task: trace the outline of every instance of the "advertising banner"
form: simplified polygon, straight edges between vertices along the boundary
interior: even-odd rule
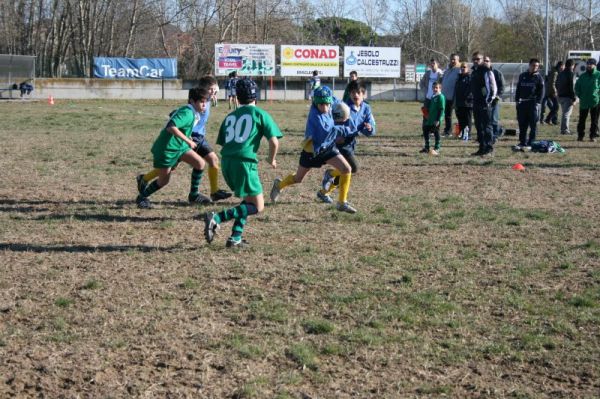
[[[401,49],[389,47],[364,47],[346,46],[344,49],[344,77],[349,77],[350,71],[357,71],[359,77],[374,77],[399,78],[401,73]]]
[[[138,59],[126,58],[104,57],[94,57],[94,78],[119,79],[177,79],[177,60],[174,58],[152,58]]]
[[[414,82],[416,81],[415,64],[405,64],[405,81],[408,82]]]
[[[247,76],[274,76],[275,72],[275,45],[250,44],[215,44],[215,76],[226,76],[233,71],[237,71],[238,75]]]
[[[313,71],[318,70],[319,76],[326,77],[339,77],[339,46],[333,46],[285,45],[281,45],[281,76],[312,76]]]

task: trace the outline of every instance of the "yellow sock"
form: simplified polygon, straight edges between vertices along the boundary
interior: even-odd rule
[[[159,173],[159,169],[153,169],[153,170],[149,172],[143,176],[143,180],[147,183],[148,183],[157,177],[158,177]]]
[[[287,176],[280,182],[279,187],[281,189],[282,189],[288,186],[295,184],[295,175],[293,174],[291,174]]]
[[[336,177],[341,176],[342,174],[339,170],[335,169],[330,169],[330,175],[335,178]]]
[[[329,190],[326,190],[328,191],[323,193],[323,194],[327,194],[328,195],[332,193],[337,187],[337,185],[333,184],[331,184]]]
[[[344,174],[340,175],[340,189],[339,191],[338,202],[341,203],[347,202],[347,199],[350,186],[351,178],[351,173],[347,173],[349,174]]]
[[[219,169],[215,167],[209,166],[208,169],[208,174],[210,186],[210,190],[211,194],[213,194],[217,192],[219,188],[218,183],[218,175]]]

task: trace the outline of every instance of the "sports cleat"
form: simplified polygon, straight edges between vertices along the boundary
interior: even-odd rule
[[[511,148],[515,151],[522,151],[524,146],[520,144],[518,144],[514,146]]]
[[[316,195],[317,195],[317,198],[323,202],[329,204],[333,203],[333,200],[330,195],[326,194],[324,194],[319,190]]]
[[[322,187],[325,192],[329,191],[329,190],[331,186],[334,182],[334,178],[331,174],[331,170],[330,169],[326,169],[323,176],[322,183]]]
[[[232,193],[224,190],[217,190],[217,191],[211,194],[210,196],[211,200],[215,202],[218,201],[226,199],[232,196]]]
[[[229,237],[226,242],[226,247],[229,248],[238,247],[236,248],[241,248],[249,246],[249,243],[245,240],[240,237],[240,238]]]
[[[431,149],[429,152],[430,155],[434,155],[435,156],[439,155],[439,150]]]
[[[153,207],[151,203],[147,197],[142,197],[140,194],[136,199],[136,203],[138,208],[143,209],[152,209]]]
[[[275,178],[273,184],[270,194],[270,198],[273,203],[277,202],[277,200],[281,192],[281,188],[280,190],[279,185],[281,183],[281,179],[277,178]]]
[[[143,178],[143,176],[145,175],[141,174],[137,176],[136,175],[137,187],[139,194],[142,194],[146,188],[147,186],[147,184]]]
[[[423,148],[418,152],[421,153],[429,153],[429,149],[427,148]]]
[[[341,203],[338,202],[336,206],[336,207],[338,211],[345,212],[353,214],[357,212],[358,211],[347,202]]]
[[[209,244],[213,241],[217,231],[221,226],[214,220],[215,212],[207,212],[204,216],[205,225],[204,232],[204,236],[206,240]]]
[[[188,201],[193,204],[196,203],[196,204],[205,205],[211,205],[213,202],[210,198],[200,193],[195,193],[197,194],[189,194],[188,197]]]

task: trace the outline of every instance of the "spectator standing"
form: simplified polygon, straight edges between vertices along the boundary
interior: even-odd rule
[[[496,98],[497,90],[494,74],[482,61],[484,55],[480,52],[476,52],[472,54],[473,70],[471,74],[471,90],[473,97],[473,109],[479,145],[479,150],[471,155],[476,156],[489,156],[493,154],[493,130],[491,122],[492,106],[492,101]]]
[[[499,111],[500,107],[501,98],[504,92],[505,82],[504,77],[501,71],[497,69],[493,68],[490,56],[483,56],[483,62],[487,67],[491,69],[495,79],[497,90],[496,96],[492,102],[492,110],[491,121],[493,133],[493,142],[495,143],[499,137],[503,134],[501,125],[499,121],[500,115]]]
[[[430,69],[426,71],[420,81],[420,89],[425,98],[424,103],[424,107],[428,109],[428,103],[433,96],[433,92],[432,85],[436,82],[441,83],[443,76],[443,71],[439,68],[439,64],[435,59],[431,59],[429,65]]]
[[[452,113],[454,105],[455,91],[456,83],[460,74],[460,57],[456,54],[450,54],[450,62],[447,70],[443,72],[442,85],[442,93],[445,98],[445,113],[444,117],[445,121],[445,126],[443,132],[444,136],[449,136],[452,129]]]
[[[348,103],[352,102],[351,101],[350,92],[350,84],[353,82],[358,80],[358,75],[357,71],[351,71],[349,74],[350,81],[346,87],[343,96],[343,102]]]
[[[586,72],[579,77],[575,85],[575,92],[580,101],[579,121],[577,127],[578,137],[577,141],[583,141],[585,134],[585,124],[589,112],[591,118],[590,135],[590,141],[595,141],[598,136],[598,131],[599,105],[600,73],[596,68],[597,61],[593,58],[589,58],[586,63]]]
[[[573,107],[577,100],[574,89],[574,63],[572,59],[568,59],[565,63],[563,71],[558,74],[556,85],[558,100],[562,111],[561,118],[561,125],[560,130],[561,134],[566,135],[571,134],[569,126],[569,122]]]
[[[471,90],[471,76],[468,64],[464,61],[460,66],[460,74],[456,82],[454,93],[454,105],[460,129],[461,129],[461,137],[464,140],[468,140],[468,135],[472,128],[473,96]]]
[[[546,77],[545,86],[545,96],[541,108],[540,124],[544,123],[548,124],[557,125],[558,110],[559,108],[558,97],[556,85],[558,74],[564,70],[564,63],[560,60]],[[545,109],[547,105],[549,112],[546,118],[544,119]]]
[[[517,118],[519,127],[519,143],[512,148],[515,150],[531,150],[531,143],[536,140],[537,124],[539,119],[541,104],[544,93],[544,80],[539,71],[540,61],[532,57],[529,62],[529,66],[528,71],[520,74],[516,89],[515,97]],[[529,138],[527,138],[527,132],[529,126]]]

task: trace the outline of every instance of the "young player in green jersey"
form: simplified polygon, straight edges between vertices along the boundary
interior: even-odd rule
[[[209,244],[213,241],[220,224],[233,219],[232,233],[226,243],[226,247],[236,247],[247,243],[242,238],[243,230],[248,217],[263,211],[264,207],[263,191],[258,172],[258,163],[257,154],[263,135],[269,142],[269,154],[267,162],[275,169],[277,165],[275,159],[279,145],[278,139],[282,134],[270,115],[265,111],[256,106],[257,90],[255,82],[249,79],[243,79],[236,81],[236,93],[241,106],[227,116],[220,127],[217,143],[222,146],[221,155],[222,173],[228,185],[242,201],[238,206],[217,212],[209,212],[205,214],[205,226],[204,231],[205,239]]]
[[[209,102],[206,106],[205,110],[201,114],[201,118],[194,128],[191,137],[196,144],[195,152],[203,158],[208,164],[208,174],[210,186],[210,197],[204,195],[199,192],[199,188],[204,170],[192,169],[190,191],[188,197],[188,202],[205,205],[211,204],[214,201],[224,200],[230,197],[231,193],[220,189],[218,184],[219,166],[219,159],[206,139],[206,127],[210,115],[211,103]],[[143,175],[137,175],[138,192],[142,193],[148,183],[157,177],[159,173],[159,169],[155,169]],[[199,87],[207,89],[212,99],[218,87],[216,79],[212,76],[208,75],[201,78],[199,82]]]
[[[208,90],[204,88],[194,88],[189,90],[187,105],[179,108],[171,113],[171,117],[153,144],[151,151],[153,155],[153,166],[159,170],[158,178],[144,188],[135,200],[139,208],[152,208],[148,197],[169,183],[171,173],[180,160],[189,164],[196,170],[203,170],[206,162],[194,151],[196,144],[191,138],[192,130],[201,118],[201,114],[206,108],[210,95]]]

